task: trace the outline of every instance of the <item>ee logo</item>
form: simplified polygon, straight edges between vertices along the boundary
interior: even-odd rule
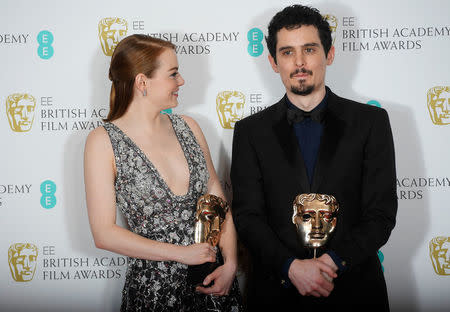
[[[56,206],[56,198],[54,194],[55,194],[56,190],[56,185],[53,181],[49,180],[45,180],[47,181],[42,182],[40,187],[40,191],[42,195],[40,201],[42,207],[46,209],[50,209]]]
[[[380,107],[381,109],[381,104],[377,101],[375,100],[371,100],[366,103],[373,106]]]
[[[382,264],[384,260],[384,254],[379,250],[378,249],[377,253],[381,266],[383,273],[384,271],[384,266]]]
[[[44,30],[40,32],[39,33],[37,37],[37,41],[39,45],[37,51],[40,58],[45,59],[49,59],[53,56],[54,52],[52,45],[54,39],[53,35],[50,31]]]
[[[263,52],[264,47],[263,46],[262,41],[264,37],[263,32],[258,28],[253,28],[248,31],[247,36],[249,42],[247,50],[250,56],[256,57],[260,56]]]

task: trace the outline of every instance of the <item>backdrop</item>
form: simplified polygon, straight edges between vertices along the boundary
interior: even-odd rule
[[[83,150],[87,134],[101,123],[108,111],[110,84],[107,75],[111,54],[118,39],[134,33],[143,33],[171,40],[177,47],[181,73],[187,82],[180,90],[179,107],[165,113],[188,114],[197,120],[204,132],[225,191],[230,195],[229,171],[234,122],[276,102],[285,92],[278,75],[269,66],[264,36],[267,32],[267,25],[274,14],[293,1],[147,1],[9,1],[2,1],[0,25],[0,59],[1,71],[0,100],[0,311],[115,311],[119,309],[126,264],[126,257],[95,248],[88,223],[83,182]],[[389,113],[394,135],[396,154],[399,208],[396,226],[389,241],[379,253],[387,282],[392,311],[432,311],[450,307],[450,210],[448,206],[450,183],[450,107],[449,100],[450,2],[434,0],[394,1],[304,1],[321,10],[332,26],[336,55],[334,64],[327,70],[327,85],[338,95],[385,108]]]

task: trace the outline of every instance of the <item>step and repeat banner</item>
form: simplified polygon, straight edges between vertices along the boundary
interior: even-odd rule
[[[175,44],[182,74],[186,81],[180,92],[178,107],[163,113],[188,114],[198,121],[208,140],[214,163],[228,197],[231,189],[229,177],[233,128],[237,120],[255,113],[276,102],[284,93],[284,86],[269,65],[264,37],[267,33],[267,25],[273,15],[294,1],[172,1],[168,3],[157,1],[2,1],[0,25],[0,64],[1,70],[0,101],[0,311],[115,311],[119,309],[127,261],[124,256],[97,249],[90,233],[85,200],[83,176],[83,151],[88,132],[101,125],[108,111],[110,84],[107,76],[111,53],[120,39],[130,34],[141,33],[169,40]],[[383,107],[389,114],[395,139],[399,209],[396,226],[389,241],[379,252],[387,283],[392,311],[436,311],[450,308],[450,114],[450,2],[429,0],[401,1],[343,1],[306,1],[302,3],[318,7],[331,24],[336,52],[335,62],[327,69],[327,85],[337,94],[366,104]],[[241,286],[246,276],[240,271]]]

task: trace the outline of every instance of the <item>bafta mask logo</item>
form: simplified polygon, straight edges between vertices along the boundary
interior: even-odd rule
[[[32,95],[24,93],[16,93],[8,96],[6,100],[6,112],[11,129],[16,132],[28,132],[31,128],[34,120],[36,104],[36,100]]]
[[[428,90],[427,95],[427,104],[431,119],[434,124],[439,125],[445,125],[450,124],[450,86],[443,87],[445,86],[438,86],[432,88]]]
[[[217,94],[216,100],[216,108],[219,119],[222,127],[226,129],[234,129],[234,124],[238,121],[243,117],[245,104],[245,98],[244,94],[238,91],[224,91]]]
[[[433,267],[436,274],[441,275],[450,275],[450,237],[439,236],[432,239],[429,244],[429,248],[430,256]]]
[[[316,248],[324,246],[327,242],[331,234],[335,229],[337,221],[337,214],[339,206],[334,196],[329,195],[312,193],[299,195],[294,199],[292,221],[296,226],[299,237],[305,247]]]
[[[322,17],[329,23],[331,32],[332,32],[332,43],[334,46],[338,24],[337,18],[334,15],[326,14]]]
[[[8,261],[12,277],[16,282],[28,282],[32,280],[34,276],[36,268],[38,252],[38,248],[34,244],[26,243],[16,243],[11,245],[8,251]]]
[[[98,33],[103,52],[106,56],[112,56],[113,52],[115,48],[122,38],[126,36],[128,28],[128,24],[126,20],[121,18],[113,17],[108,18],[104,18],[99,22],[98,27]]]

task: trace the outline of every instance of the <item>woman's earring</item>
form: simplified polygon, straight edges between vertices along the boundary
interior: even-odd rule
[[[145,88],[142,93],[144,97],[147,96],[147,92]]]

